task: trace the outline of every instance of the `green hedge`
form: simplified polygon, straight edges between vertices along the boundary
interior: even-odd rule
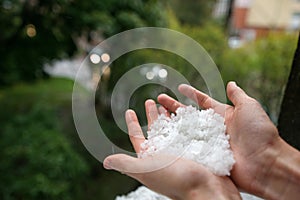
[[[71,144],[59,128],[59,121],[55,116],[53,111],[41,105],[35,105],[25,114],[16,114],[10,122],[4,124],[1,134],[0,147],[2,154],[0,161],[0,177],[1,181],[0,185],[1,199],[72,199],[77,192],[80,182],[86,174],[88,169],[87,164],[83,158],[72,148]]]

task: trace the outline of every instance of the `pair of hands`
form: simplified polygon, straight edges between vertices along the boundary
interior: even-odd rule
[[[192,161],[181,158],[166,166],[157,170],[150,170],[158,168],[160,164],[166,160],[166,156],[162,155],[157,157],[145,158],[136,158],[121,154],[113,155],[106,158],[103,165],[107,169],[114,169],[134,178],[153,190],[174,199],[241,199],[237,188],[262,197],[270,199],[281,199],[289,194],[289,199],[296,198],[295,194],[300,194],[300,178],[298,177],[300,168],[299,156],[299,152],[288,145],[280,138],[277,130],[257,101],[249,96],[233,82],[227,84],[227,96],[232,102],[234,106],[223,104],[211,98],[207,95],[187,85],[183,85],[179,86],[179,91],[186,96],[197,102],[199,106],[205,109],[212,108],[224,117],[227,128],[227,132],[230,136],[230,144],[236,160],[236,162],[231,172],[231,177],[222,177],[214,175],[208,170],[199,164]],[[169,114],[169,112],[174,112],[179,107],[184,105],[170,97],[164,94],[158,96],[158,101],[163,107],[157,108],[155,102],[151,100],[146,101],[145,105],[146,109],[148,124],[149,128],[155,119],[156,120],[159,114]],[[129,109],[126,113],[126,121],[128,128],[130,139],[136,152],[140,152],[140,144],[145,140],[135,112]],[[286,169],[285,162],[292,162],[292,167]],[[296,178],[291,180],[288,176],[292,171]],[[295,159],[288,158],[288,155],[294,155]]]

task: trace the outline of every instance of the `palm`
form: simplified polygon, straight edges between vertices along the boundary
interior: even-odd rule
[[[232,177],[237,186],[247,191],[255,193],[257,191],[252,191],[252,188],[259,171],[262,171],[261,167],[267,168],[268,166],[261,166],[260,161],[263,160],[264,153],[268,146],[274,144],[277,139],[279,138],[275,127],[262,109],[258,102],[246,95],[242,97],[236,97],[230,83],[227,89],[228,96],[233,98],[232,99],[234,106],[227,105],[216,101],[205,94],[187,85],[182,85],[179,87],[179,91],[199,104],[202,108],[206,109],[211,108],[220,114],[224,116],[227,128],[227,132],[230,136],[230,144],[235,156],[236,162],[232,171]],[[157,100],[166,108],[173,113],[178,107],[185,105],[183,105],[170,97],[166,95],[160,95]],[[272,161],[270,159],[269,164],[271,165]],[[245,99],[238,99],[240,98],[247,98]]]
[[[167,155],[161,155],[140,159],[142,158],[135,158],[120,154],[110,156],[103,162],[107,169],[112,162],[114,162],[114,169],[122,172],[136,179],[153,190],[175,199],[186,199],[189,191],[197,190],[201,195],[203,199],[210,199],[218,191],[225,191],[233,197],[239,198],[240,197],[237,189],[228,177],[220,177],[213,174],[201,165],[189,160],[178,158],[180,159]],[[126,113],[126,121],[128,128],[130,139],[136,152],[139,153],[141,144],[145,139],[136,115],[134,111],[128,110]],[[146,111],[148,122],[148,127],[150,127],[154,120],[156,120],[158,116],[158,111],[155,102],[151,100],[146,101]]]
[[[273,164],[271,159],[267,165],[267,161],[262,167],[261,161],[265,160],[265,152],[269,146],[275,143],[275,140],[279,139],[276,128],[269,119],[267,115],[262,110],[261,106],[255,101],[252,99],[247,103],[248,105],[241,108],[231,108],[227,118],[225,118],[225,122],[227,126],[227,131],[231,137],[230,143],[235,156],[237,162],[232,171],[232,176],[234,180],[239,187],[244,188],[254,193],[257,191],[252,191],[253,184],[255,184],[256,177],[261,171],[266,169]]]

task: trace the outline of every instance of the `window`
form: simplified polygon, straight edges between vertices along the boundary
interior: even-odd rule
[[[299,30],[300,28],[300,12],[296,12],[292,14],[290,24],[290,28],[293,30]]]

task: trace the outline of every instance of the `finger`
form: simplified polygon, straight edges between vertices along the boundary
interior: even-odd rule
[[[144,158],[136,158],[123,154],[116,154],[114,155],[109,156],[104,160],[103,164],[104,168],[116,170],[120,172],[125,173],[130,176],[134,178],[138,178],[140,172],[141,173],[145,173],[154,172],[158,170],[163,169],[171,165],[172,165],[172,163],[176,162],[178,158],[170,156],[157,155]]]
[[[159,114],[164,115],[167,117],[170,117],[170,113],[162,106],[159,106],[158,110],[159,112]]]
[[[153,123],[158,117],[158,112],[156,104],[153,100],[147,100],[145,103],[146,112],[146,116],[148,121],[148,129],[150,129],[150,127]]]
[[[126,173],[131,172],[137,171],[137,169],[142,167],[138,161],[137,163],[137,158],[136,158],[122,154],[117,154],[113,155],[106,157],[103,163],[104,168],[107,169],[113,169],[122,172]]]
[[[128,127],[128,131],[130,139],[135,151],[138,153],[140,152],[140,146],[143,141],[144,143],[145,138],[142,131],[141,127],[139,123],[136,115],[134,111],[132,110],[127,110],[125,115],[127,127]]]
[[[178,88],[179,92],[196,102],[198,105],[205,109],[212,108],[223,105],[223,104],[217,101],[210,97],[206,94],[198,90],[191,86],[185,84],[181,84]]]
[[[163,106],[169,111],[174,112],[180,107],[184,107],[186,105],[182,104],[176,100],[169,96],[165,94],[162,94],[158,96],[158,99],[157,97],[159,103]]]
[[[127,175],[137,180],[143,184],[148,185],[150,181],[152,185],[153,181],[151,180],[159,180],[161,176],[160,176],[159,172],[158,174],[152,174],[147,172],[152,172],[158,170],[156,169],[158,168],[153,168],[154,161],[152,163],[150,159],[140,159],[128,156],[129,155],[120,154],[117,154],[109,156],[104,160],[103,165],[105,169],[110,169],[118,171]]]
[[[250,97],[241,89],[241,88],[237,86],[235,82],[232,81],[227,84],[227,95],[229,99],[235,106],[241,104],[243,102],[245,102],[245,99]]]

